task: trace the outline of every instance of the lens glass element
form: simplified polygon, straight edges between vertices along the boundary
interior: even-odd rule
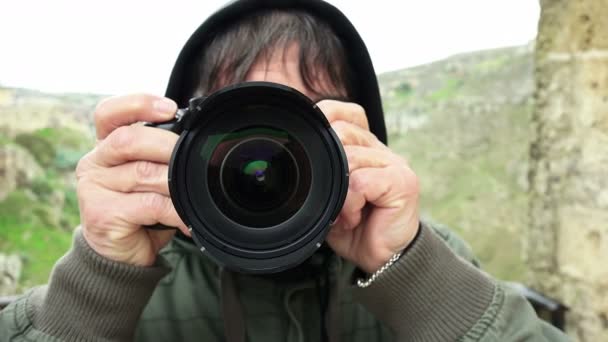
[[[277,209],[293,195],[298,184],[298,171],[295,159],[280,141],[262,137],[248,139],[240,143],[229,152],[225,159],[220,172],[221,176],[221,185],[226,196],[243,209],[258,213],[268,212]]]
[[[230,219],[245,226],[260,228],[274,226],[287,220],[301,208],[310,189],[311,181],[310,163],[302,146],[285,131],[268,127],[250,127],[220,136],[213,137],[216,142],[209,162],[208,177],[209,190],[217,206]]]

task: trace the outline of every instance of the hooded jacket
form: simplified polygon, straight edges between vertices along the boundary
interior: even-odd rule
[[[76,230],[72,249],[56,264],[48,285],[32,289],[0,313],[0,342],[7,341],[292,341],[511,341],[529,339],[537,341],[566,341],[561,333],[537,318],[532,308],[524,298],[479,270],[478,266],[466,244],[445,228],[423,223],[418,235],[399,260],[365,289],[356,287],[353,281],[360,275],[355,266],[331,253],[317,253],[296,269],[274,277],[265,277],[235,274],[222,269],[184,238],[176,238],[162,250],[155,266],[143,268],[111,261],[95,253],[87,244],[80,231]],[[244,15],[271,8],[295,8],[307,11],[328,22],[343,42],[357,77],[355,100],[366,110],[371,130],[386,144],[386,133],[377,81],[369,55],[359,35],[345,16],[331,5],[318,0],[241,0],[233,2],[213,15],[197,29],[181,51],[172,73],[166,94],[184,107],[195,86],[190,70],[195,70],[197,52],[215,31]]]

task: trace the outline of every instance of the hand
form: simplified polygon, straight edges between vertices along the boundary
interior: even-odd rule
[[[140,266],[148,266],[153,264],[160,249],[168,243],[174,234],[174,230],[160,231],[146,230],[141,226],[161,223],[168,226],[177,227],[185,234],[190,234],[173,207],[168,190],[168,164],[174,146],[179,138],[176,134],[160,129],[131,124],[142,121],[153,122],[167,121],[172,118],[178,107],[173,101],[149,95],[129,95],[110,98],[99,103],[95,112],[95,123],[98,141],[95,148],[81,159],[76,167],[77,187],[83,235],[90,246],[99,254],[112,260]]]
[[[342,143],[348,160],[350,176],[347,196],[343,207],[335,223],[327,236],[327,242],[337,254],[352,262],[367,273],[372,273],[379,269],[396,253],[402,250],[412,242],[419,229],[419,180],[404,158],[396,154],[374,136],[370,131],[364,109],[359,105],[330,100],[323,100],[317,104],[325,114]]]

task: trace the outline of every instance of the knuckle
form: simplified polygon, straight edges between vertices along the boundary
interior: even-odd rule
[[[323,109],[323,110],[328,109],[329,109],[334,106],[335,102],[335,100],[327,99],[323,99],[317,103],[317,106]]]
[[[349,123],[345,121],[341,120],[337,120],[333,122],[332,121],[332,126],[334,129],[334,130],[342,132],[347,131],[349,128]]]
[[[411,189],[411,192],[414,193],[419,194],[420,192],[421,186],[419,177],[414,173],[414,171],[409,168],[407,168],[405,179],[406,179],[406,186]]]
[[[325,99],[320,101],[317,103],[318,108],[327,116],[330,121],[337,115],[336,111],[338,107],[337,106],[337,101],[329,99]]]
[[[349,162],[352,159],[356,158],[358,155],[357,150],[355,147],[357,146],[349,145],[345,145],[347,146],[343,146],[344,151],[346,156]]]
[[[106,120],[109,114],[108,108],[108,104],[115,98],[113,97],[107,97],[109,98],[105,98],[98,102],[94,110],[94,120],[97,126],[98,126]]]
[[[345,153],[349,167],[353,169],[357,169],[357,167],[360,163],[361,159],[361,156],[356,152],[358,151],[350,147],[353,147],[349,145],[345,146],[344,147]]]
[[[406,166],[401,167],[395,167],[390,171],[399,175],[400,180],[399,184],[404,190],[407,195],[415,195],[417,196],[420,192],[420,179],[412,169]]]
[[[91,167],[91,163],[90,159],[92,154],[93,154],[93,151],[90,151],[79,159],[75,169],[75,176],[77,180],[81,179],[88,171]]]
[[[95,210],[92,206],[88,205],[84,205],[82,211],[83,211],[82,218],[83,224],[87,227],[97,227],[101,225],[104,216],[101,212],[100,210]]]
[[[376,145],[380,147],[387,148],[387,146],[381,141],[380,141],[376,135],[370,132],[368,132],[371,142],[371,143]]]
[[[354,191],[359,193],[364,192],[364,190],[368,185],[368,179],[362,173],[358,172],[353,172],[350,178],[350,188]]]
[[[364,117],[366,117],[365,112],[366,114],[364,107],[359,104],[350,102],[349,104],[351,107],[352,112],[356,114],[357,115],[361,115]]]
[[[341,141],[343,145],[358,145],[361,138],[357,131],[354,129],[352,124],[346,121],[339,120],[332,123],[332,127],[338,136]]]
[[[100,226],[105,219],[106,218],[106,214],[102,208],[94,202],[91,203],[88,189],[83,187],[84,186],[79,185],[78,194],[79,204],[79,208],[82,222],[85,227],[95,227]]]
[[[142,94],[135,94],[130,97],[130,98],[128,102],[128,111],[133,112],[141,112],[146,110],[150,107],[149,105],[150,99],[148,95]]]
[[[156,180],[161,177],[162,171],[162,167],[158,164],[148,161],[136,161],[135,164],[135,179],[136,183],[141,184],[147,184],[152,182]]]
[[[161,217],[164,213],[166,209],[166,201],[164,196],[154,193],[145,193],[141,198],[142,203],[141,204],[146,211],[155,218]]]
[[[112,148],[126,152],[130,151],[135,138],[133,127],[129,126],[121,126],[116,129],[110,134],[106,140]]]

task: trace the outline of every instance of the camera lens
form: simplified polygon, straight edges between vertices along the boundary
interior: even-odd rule
[[[222,137],[211,157],[208,174],[210,191],[220,210],[229,218],[242,225],[259,228],[273,226],[287,220],[297,212],[304,202],[310,186],[310,168],[308,159],[301,145],[286,132],[268,127],[252,127],[233,132]]]
[[[243,209],[257,213],[265,213],[276,209],[286,202],[293,195],[298,184],[298,171],[295,160],[289,151],[278,141],[266,138],[258,138],[244,141],[233,148],[226,157],[221,172],[221,183],[225,194],[237,205]]]
[[[313,254],[325,240],[331,221],[336,218],[344,202],[348,187],[348,164],[340,142],[323,113],[310,99],[296,90],[279,84],[264,82],[246,82],[224,88],[206,97],[191,99],[178,122],[180,137],[175,147],[169,167],[169,189],[175,209],[190,229],[192,238],[201,251],[223,265],[239,272],[258,273],[275,273],[297,265]]]

